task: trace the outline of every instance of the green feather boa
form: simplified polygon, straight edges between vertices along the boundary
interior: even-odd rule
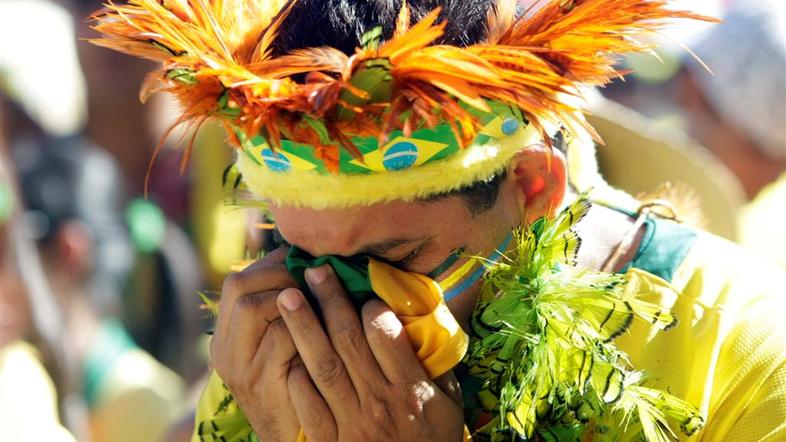
[[[505,440],[517,439],[554,441],[644,439],[651,441],[666,441],[677,437],[670,427],[677,424],[685,435],[693,434],[705,423],[698,409],[672,395],[642,386],[643,374],[632,367],[626,355],[614,346],[613,339],[627,330],[634,318],[646,320],[665,331],[676,325],[676,318],[658,306],[624,294],[625,276],[576,267],[580,239],[572,227],[584,217],[591,207],[585,194],[553,219],[539,219],[526,231],[517,232],[517,247],[498,263],[490,265],[478,304],[471,321],[474,337],[465,361],[471,375],[480,380],[479,403],[492,415],[492,420],[477,431],[476,439]]]

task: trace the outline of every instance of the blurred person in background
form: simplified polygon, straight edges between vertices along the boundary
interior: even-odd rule
[[[745,201],[741,185],[728,169],[702,146],[681,131],[657,126],[651,119],[621,104],[605,98],[596,90],[585,91],[590,113],[586,118],[603,138],[603,144],[585,156],[583,163],[591,163],[596,159],[589,156],[596,154],[598,167],[605,181],[614,186],[642,199],[656,198],[667,199],[683,217],[683,221],[730,240],[736,240],[738,233],[737,214]],[[637,152],[635,156],[630,155],[630,149],[635,146]]]
[[[696,47],[696,53],[715,73],[711,76],[701,74],[703,67],[693,59],[688,59],[683,69],[674,80],[677,101],[681,107],[690,133],[704,145],[737,176],[751,201],[741,212],[739,240],[742,244],[786,267],[786,232],[782,227],[782,220],[786,213],[786,4],[776,0],[735,0],[730,3],[730,8],[722,24],[705,35]]]
[[[786,5],[777,0],[732,0],[723,22],[708,32],[693,46],[696,54],[712,71],[714,75],[708,75],[704,66],[696,59],[686,55],[682,68],[672,80],[672,98],[680,107],[687,131],[726,165],[739,179],[749,199],[754,199],[764,187],[777,180],[786,169]]]
[[[148,185],[148,199],[157,203],[167,217],[187,233],[199,253],[201,270],[206,280],[204,288],[217,289],[233,263],[244,256],[242,229],[246,218],[242,211],[229,210],[224,206],[225,192],[214,184],[221,181],[225,166],[231,162],[231,156],[226,150],[214,149],[215,145],[224,145],[226,137],[221,128],[207,123],[194,142],[195,149],[205,153],[191,159],[189,169],[183,173],[170,173],[179,167],[183,151],[169,148],[178,140],[189,140],[181,131],[174,131],[150,168],[149,179],[146,174],[153,150],[178,115],[178,105],[168,97],[153,95],[147,108],[140,103],[138,86],[151,66],[150,62],[121,56],[81,41],[77,46],[87,84],[87,106],[90,111],[85,133],[118,159],[123,172],[131,186],[131,195],[141,195],[144,183]],[[104,2],[100,0],[69,0],[78,24],[76,31],[80,38],[94,38],[97,34],[87,27],[85,18],[101,8]],[[153,291],[147,291],[144,295],[157,296]]]
[[[124,215],[126,199],[122,185],[124,180],[116,162],[106,153],[80,135],[86,123],[84,79],[78,62],[72,16],[54,2],[9,0],[0,4],[0,36],[15,45],[4,45],[0,51],[0,77],[4,96],[7,143],[18,168],[23,198],[27,208],[20,220],[25,234],[34,239],[43,264],[41,276],[46,281],[62,320],[54,331],[63,342],[62,351],[68,354],[67,388],[84,397],[89,413],[89,428],[78,432],[80,440],[105,441],[159,441],[172,420],[181,415],[183,384],[178,376],[138,347],[121,322],[121,298],[127,274],[135,263],[135,254]],[[151,210],[139,210],[137,205],[128,209],[128,219],[150,219]],[[151,315],[166,326],[168,317],[155,315],[152,308],[141,315]],[[150,261],[157,265],[156,254],[150,254]],[[41,38],[41,28],[47,29],[46,38]],[[149,277],[161,275],[159,267]],[[37,26],[28,26],[33,16]],[[52,75],[52,66],[57,66],[57,75]],[[172,330],[161,325],[159,330]]]
[[[116,317],[122,285],[133,260],[133,253],[121,212],[122,195],[117,167],[111,157],[79,138],[53,139],[46,137],[15,144],[14,155],[19,172],[23,198],[26,204],[25,222],[39,247],[46,275],[65,315],[66,332],[79,362],[80,381],[89,412],[92,441],[158,441],[169,424],[180,413],[183,385],[178,376],[139,348]]]
[[[105,252],[130,247],[114,240],[95,262],[116,275],[132,270],[131,277],[124,280],[122,300],[117,282],[104,277],[92,281],[90,285],[110,284],[111,290],[96,288],[93,292],[115,295],[98,297],[96,307],[120,319],[136,344],[191,383],[205,370],[207,349],[205,342],[206,316],[199,308],[198,289],[204,289],[201,265],[211,265],[216,254],[224,264],[242,257],[242,235],[228,248],[215,225],[221,193],[212,193],[209,199],[200,189],[193,189],[193,203],[188,198],[190,175],[153,172],[149,201],[140,197],[150,155],[162,133],[162,122],[168,119],[166,100],[157,101],[152,112],[139,104],[137,86],[149,64],[108,53],[77,41],[77,35],[86,36],[85,18],[103,3],[99,0],[66,0],[58,2],[45,0],[10,0],[0,3],[0,37],[15,44],[0,47],[0,68],[5,89],[18,109],[9,125],[12,139],[26,145],[39,143],[41,132],[56,137],[72,137],[64,143],[83,143],[89,138],[95,151],[107,151],[117,160],[115,179],[126,182],[125,177],[133,177],[129,196],[118,203],[116,217],[125,217],[136,254],[129,263],[127,249],[123,259],[107,260]],[[194,231],[198,239],[208,237],[202,256],[197,254],[186,229]],[[159,158],[158,166],[175,164],[181,159],[178,152],[166,151]],[[225,161],[206,162],[219,177]],[[194,212],[210,215],[198,217],[190,211],[192,206],[199,206]],[[57,65],[57,75],[52,75],[52,65]],[[37,26],[28,26],[34,20]]]
[[[18,222],[19,204],[6,155],[6,145],[3,127],[4,116],[2,91],[0,91],[0,426],[4,440],[19,442],[36,442],[44,440],[55,442],[71,442],[75,440],[59,421],[58,412],[59,404],[54,384],[42,361],[42,355],[33,343],[40,341],[41,337],[35,332],[33,306],[23,279],[23,270],[21,263],[19,247],[25,239]],[[49,321],[57,323],[50,316]]]
[[[714,203],[724,199],[731,201],[728,218],[733,218],[737,228],[733,236],[725,235],[786,267],[786,234],[780,226],[786,204],[786,57],[786,4],[776,0],[733,1],[725,2],[724,22],[696,35],[688,44],[702,62],[683,50],[680,56],[665,51],[662,64],[636,56],[626,60],[635,73],[629,81],[617,83],[603,91],[605,95],[615,101],[635,109],[656,122],[647,129],[674,134],[685,132],[695,141],[686,143],[694,146],[692,156],[705,158],[700,161],[710,179],[721,183],[726,195],[721,198],[715,197]],[[626,168],[615,168],[634,180],[651,175],[653,161],[625,164]],[[603,169],[613,169],[614,165],[603,164],[606,149],[600,148],[599,155]],[[668,162],[670,168],[685,169],[685,160]],[[657,71],[657,75],[635,74]],[[665,177],[672,169],[659,172]],[[734,181],[727,179],[728,171]],[[711,154],[710,159],[701,150]]]

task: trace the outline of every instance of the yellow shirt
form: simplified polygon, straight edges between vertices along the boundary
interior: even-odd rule
[[[687,441],[786,441],[786,321],[781,317],[786,308],[786,275],[779,269],[745,252],[738,246],[708,234],[694,232],[667,221],[658,221],[655,230],[678,232],[654,238],[640,250],[640,255],[630,272],[640,289],[647,293],[646,300],[670,307],[680,321],[676,328],[658,334],[649,323],[635,322],[629,332],[616,341],[620,349],[628,353],[634,366],[647,372],[654,387],[664,389],[700,407],[707,419],[705,428]],[[648,266],[652,267],[660,276],[635,269]]]
[[[755,199],[745,206],[740,215],[740,225],[739,240],[742,245],[786,268],[786,232],[783,228],[783,220],[786,215],[786,172],[774,182],[769,185],[758,194]]]

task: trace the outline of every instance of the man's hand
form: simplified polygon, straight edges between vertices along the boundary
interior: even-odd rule
[[[210,352],[214,367],[231,392],[257,434],[262,441],[292,442],[296,440],[300,426],[289,396],[287,378],[291,363],[297,352],[286,326],[280,316],[276,303],[277,296],[284,289],[297,286],[283,265],[286,249],[280,248],[240,272],[229,275],[224,282],[215,332],[210,343]]]
[[[322,309],[327,333],[298,289],[285,289],[278,297],[279,308],[302,361],[290,368],[288,379],[289,395],[301,426],[310,442],[333,441],[397,440],[460,441],[463,434],[463,413],[459,390],[452,374],[443,377],[438,385],[429,379],[412,348],[401,323],[382,301],[370,301],[362,309],[362,325],[340,283],[329,266],[306,270],[306,278]]]

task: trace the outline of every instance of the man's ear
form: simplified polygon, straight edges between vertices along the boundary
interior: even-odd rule
[[[543,216],[553,216],[562,204],[567,188],[567,163],[564,154],[557,149],[553,149],[540,144],[531,146],[525,149],[516,157],[513,170],[517,188],[519,192],[519,205],[524,225],[528,225]]]

